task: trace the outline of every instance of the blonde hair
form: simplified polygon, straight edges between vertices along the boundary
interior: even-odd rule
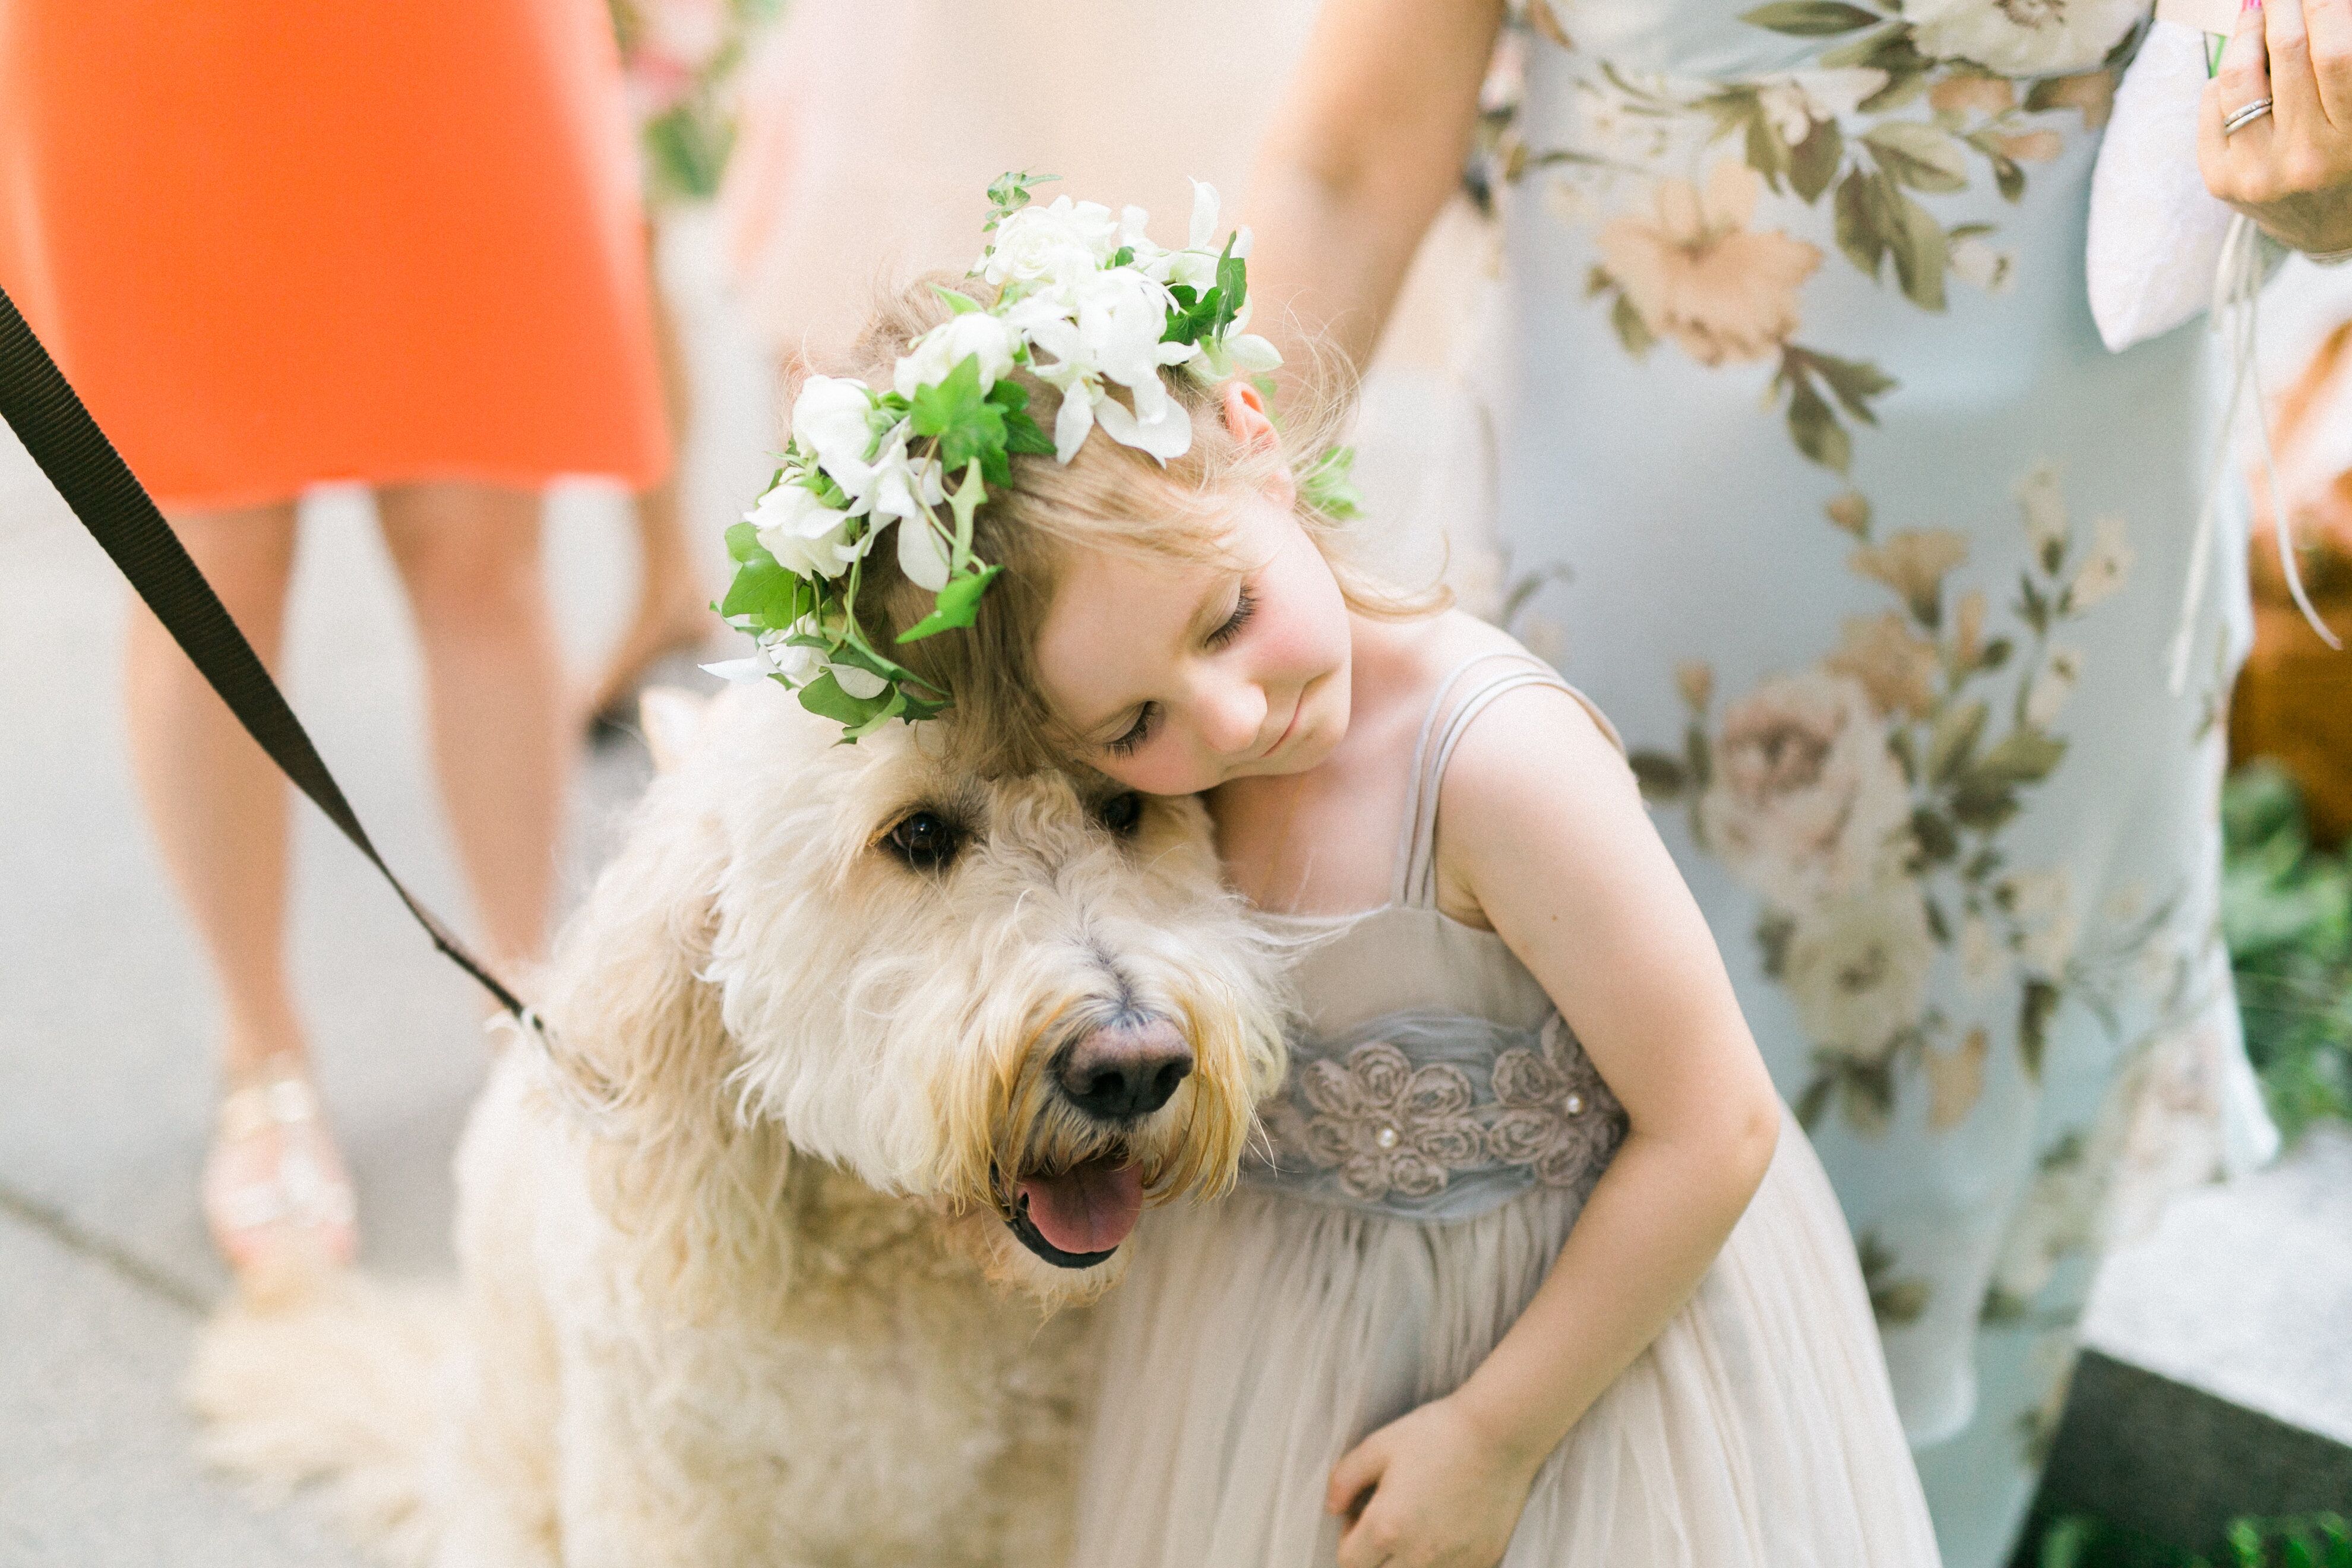
[[[1172,397],[1189,412],[1194,431],[1189,451],[1164,463],[1135,448],[1091,435],[1066,466],[1048,455],[1011,457],[1011,484],[989,486],[988,500],[974,516],[973,549],[980,559],[1004,568],[988,589],[972,626],[900,645],[897,636],[931,611],[932,594],[906,579],[890,547],[866,557],[856,611],[866,637],[954,702],[953,741],[965,762],[986,772],[1022,772],[1079,761],[1077,741],[1055,719],[1043,698],[1034,660],[1034,645],[1053,599],[1063,553],[1071,548],[1092,548],[1189,563],[1225,560],[1221,500],[1238,488],[1262,489],[1286,469],[1297,491],[1296,516],[1328,562],[1349,609],[1376,617],[1403,619],[1433,613],[1451,601],[1444,587],[1402,588],[1381,581],[1363,565],[1350,524],[1318,508],[1304,479],[1344,426],[1355,387],[1331,356],[1317,351],[1285,401],[1278,445],[1245,444],[1234,436],[1222,414],[1223,389],[1181,374],[1163,376]],[[906,345],[952,314],[935,289],[948,287],[991,304],[992,293],[977,279],[936,273],[883,291],[868,321],[841,363],[825,371],[886,387]],[[1051,433],[1061,394],[1024,369],[1014,371],[1039,425]]]

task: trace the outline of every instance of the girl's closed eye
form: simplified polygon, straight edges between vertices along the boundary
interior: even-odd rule
[[[1148,701],[1138,710],[1134,721],[1125,732],[1105,743],[1104,749],[1112,756],[1124,758],[1134,754],[1149,738],[1152,729],[1158,705]]]
[[[1209,635],[1206,645],[1213,649],[1223,647],[1235,638],[1256,613],[1257,598],[1247,583],[1244,582],[1238,588],[1234,608],[1223,623]]]

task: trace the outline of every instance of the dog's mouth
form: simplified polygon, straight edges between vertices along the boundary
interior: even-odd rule
[[[1091,1268],[1107,1260],[1134,1229],[1143,1206],[1143,1174],[1141,1165],[1121,1152],[1085,1160],[1057,1173],[1031,1173],[1015,1180],[1005,1218],[1013,1233],[1034,1255],[1056,1267],[1072,1269]]]

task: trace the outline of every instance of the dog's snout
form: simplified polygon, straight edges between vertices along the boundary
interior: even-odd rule
[[[1094,1116],[1113,1120],[1140,1117],[1163,1107],[1194,1067],[1194,1055],[1181,1032],[1166,1019],[1108,1025],[1090,1031],[1066,1051],[1055,1068],[1062,1089],[1075,1103]]]

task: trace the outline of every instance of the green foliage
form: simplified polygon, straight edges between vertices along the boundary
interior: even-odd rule
[[[1326,516],[1339,521],[1362,516],[1362,497],[1351,479],[1355,454],[1351,446],[1328,447],[1305,471],[1299,480],[1300,492],[1308,504]]]
[[[2080,1513],[2051,1520],[2035,1543],[2033,1560],[2039,1568],[2352,1568],[2352,1525],[2334,1510],[2281,1519],[2241,1518],[2227,1527],[2223,1540],[2201,1551],[2188,1550]]]
[[[1170,313],[1160,342],[1189,344],[1221,338],[1237,317],[1246,297],[1245,263],[1233,253],[1234,237],[1229,237],[1220,257],[1216,271],[1217,282],[1202,293],[1182,283],[1171,286],[1170,291],[1179,308]]]
[[[2321,852],[2311,847],[2299,793],[2291,778],[2273,764],[2258,763],[2234,773],[2224,789],[2222,813],[2226,859],[2221,899],[2222,931],[2231,952],[2250,1055],[2263,1083],[2271,1110],[2290,1137],[2318,1118],[2352,1118],[2352,851]]]
[[[1058,181],[1060,176],[1054,174],[1040,174],[1020,171],[1005,173],[986,189],[992,210],[982,226],[984,232],[993,232],[1006,217],[1030,204],[1034,187],[1045,184]]]

